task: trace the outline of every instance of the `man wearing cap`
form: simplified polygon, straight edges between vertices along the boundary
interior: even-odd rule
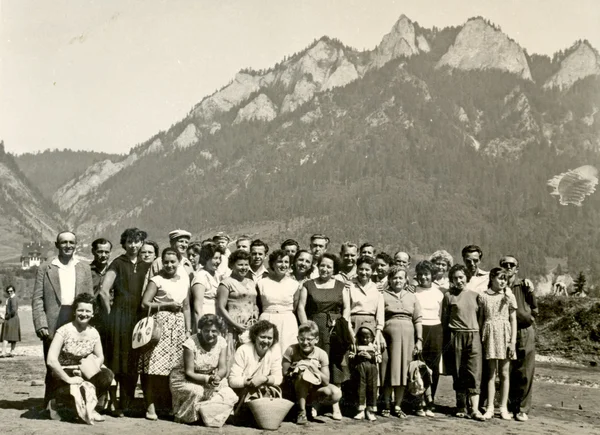
[[[487,289],[489,282],[489,272],[484,271],[479,268],[483,255],[481,248],[475,245],[469,245],[464,247],[461,253],[465,265],[467,270],[467,284],[465,288],[481,294]]]
[[[232,252],[228,249],[228,245],[232,239],[224,232],[218,232],[212,239],[215,244],[226,252],[221,256],[221,262],[219,266],[215,272],[219,275],[219,279],[221,280],[231,275],[231,270],[228,265],[228,259]]]
[[[516,345],[517,359],[511,362],[511,368],[509,394],[509,409],[515,416],[517,420],[523,422],[528,420],[528,414],[531,409],[532,389],[535,367],[535,318],[538,313],[537,301],[534,292],[533,285],[529,279],[518,279],[519,263],[516,257],[509,255],[501,258],[500,266],[505,269],[508,280],[508,285],[511,289],[517,302],[517,338]]]
[[[177,250],[181,255],[182,259],[179,267],[178,274],[183,273],[189,277],[194,271],[193,266],[187,256],[187,248],[191,239],[191,233],[181,229],[170,231],[169,238],[171,247]],[[160,256],[154,260],[151,267],[148,271],[145,288],[151,278],[156,275],[162,270],[163,266],[161,257]]]
[[[77,237],[73,232],[65,231],[57,235],[55,245],[58,251],[58,255],[39,267],[34,285],[32,297],[32,317],[36,334],[42,341],[45,361],[53,338],[58,329],[72,320],[72,304],[76,296],[82,293],[93,294],[93,286],[92,277],[89,265],[79,261],[74,255],[77,244]],[[45,381],[44,406],[48,406],[53,392],[51,391],[52,375],[51,371],[47,366]]]
[[[317,266],[320,259],[325,252],[327,252],[327,248],[330,241],[328,237],[322,234],[314,234],[310,240],[310,249],[313,255],[313,269],[310,274],[309,278],[314,279],[319,277],[318,266]]]

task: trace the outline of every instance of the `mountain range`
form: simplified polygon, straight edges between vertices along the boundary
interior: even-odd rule
[[[221,228],[236,234],[252,232],[273,241],[293,236],[305,240],[308,234],[323,230],[340,243],[343,239],[368,240],[388,250],[402,247],[412,252],[430,252],[443,246],[456,255],[464,244],[479,243],[492,257],[508,251],[527,259],[530,273],[542,274],[544,257],[569,257],[570,267],[600,271],[589,258],[600,243],[600,199],[592,195],[581,208],[562,207],[549,195],[546,181],[553,176],[583,164],[598,165],[600,146],[600,55],[587,41],[578,41],[552,58],[528,53],[489,21],[477,16],[459,27],[426,29],[403,15],[375,49],[361,52],[325,36],[266,70],[242,70],[227,85],[197,103],[183,119],[131,149],[127,155],[94,162],[75,177],[65,182],[51,197],[69,226],[88,239],[103,234],[116,240],[119,232],[130,224],[146,228],[154,238],[162,239],[171,228],[184,227],[203,237]]]

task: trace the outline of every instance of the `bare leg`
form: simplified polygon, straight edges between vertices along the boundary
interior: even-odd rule
[[[487,409],[485,415],[486,418],[490,418],[494,415],[495,383],[497,368],[497,360],[492,359],[488,361],[488,373],[489,377],[487,381],[487,389],[488,387],[487,396]]]
[[[503,419],[511,419],[507,409],[508,401],[509,388],[510,384],[509,380],[510,376],[510,360],[507,359],[503,360],[498,360],[498,369],[500,381],[500,407],[501,415]]]

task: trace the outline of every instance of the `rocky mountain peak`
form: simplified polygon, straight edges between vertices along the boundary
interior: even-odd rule
[[[458,34],[454,43],[438,62],[436,68],[447,66],[452,68],[466,70],[477,70],[496,69],[515,74],[527,80],[532,80],[531,74],[524,50],[515,42],[499,30],[481,18],[473,18],[466,23]]]
[[[586,41],[582,41],[576,45],[566,57],[561,61],[560,68],[552,77],[546,81],[543,88],[553,88],[566,89],[571,87],[576,81],[592,75],[600,75],[600,56],[596,50]]]
[[[371,67],[380,67],[391,60],[400,57],[410,57],[423,51],[427,53],[430,49],[429,44],[422,34],[417,36],[414,24],[409,18],[402,14],[389,33],[384,36],[381,42],[375,49],[372,55]]]

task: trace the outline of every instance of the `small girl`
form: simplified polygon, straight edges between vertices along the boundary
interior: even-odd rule
[[[517,329],[516,316],[517,303],[514,294],[507,287],[508,280],[503,268],[495,268],[490,271],[488,289],[479,296],[480,312],[482,319],[482,339],[485,357],[489,370],[487,408],[484,416],[487,420],[494,416],[494,406],[496,373],[499,373],[501,394],[500,403],[500,410],[501,418],[510,421],[511,417],[507,409],[509,386],[510,360],[516,358],[515,346]]]
[[[21,341],[21,337],[20,322],[18,314],[18,301],[16,297],[15,286],[9,285],[6,289],[6,293],[8,297],[6,304],[6,311],[0,335],[0,339],[3,343],[3,352],[1,357],[13,357],[17,342]],[[7,344],[10,343],[10,352],[7,353]]]
[[[360,421],[366,417],[369,421],[376,421],[375,413],[377,412],[376,400],[377,402],[377,392],[378,374],[377,367],[381,360],[381,356],[379,352],[379,346],[374,345],[375,334],[371,327],[365,324],[359,328],[356,334],[356,343],[355,352],[351,352],[349,356],[352,360],[352,365],[353,369],[352,374],[358,387],[358,391],[359,405],[358,407],[359,413],[353,418]]]

